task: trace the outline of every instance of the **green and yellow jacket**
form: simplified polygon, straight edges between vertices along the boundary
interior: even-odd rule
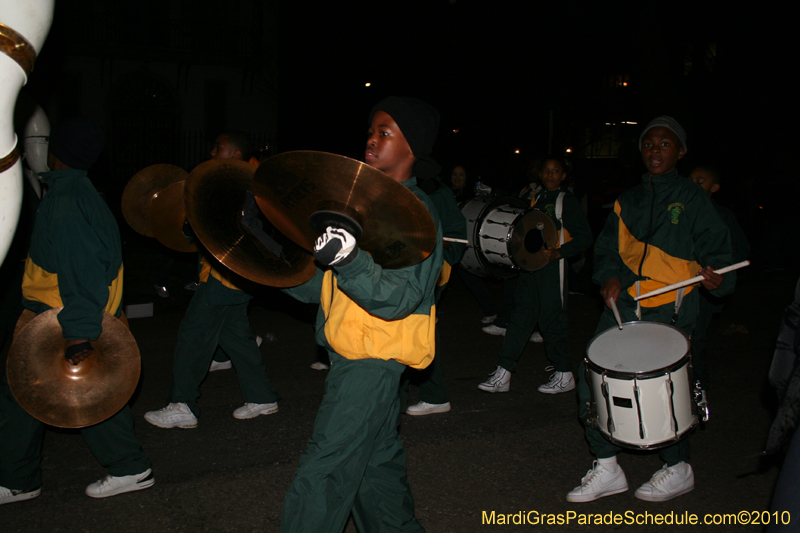
[[[320,303],[316,324],[316,338],[320,345],[348,359],[375,359],[384,361],[392,369],[402,371],[405,365],[419,369],[426,368],[435,356],[435,313],[434,290],[443,263],[441,226],[433,204],[426,194],[417,187],[415,177],[402,183],[422,201],[433,217],[437,228],[437,243],[431,255],[419,264],[401,269],[389,270],[377,265],[368,253],[360,251],[354,260],[343,266],[334,266],[326,270],[318,269],[314,277],[302,285],[284,291],[301,301]]]
[[[600,285],[612,278],[619,279],[623,289],[632,299],[636,294],[635,281],[641,281],[641,294],[694,277],[701,267],[721,268],[732,264],[730,232],[701,187],[674,171],[666,175],[651,177],[645,173],[641,184],[623,193],[617,200],[595,245],[595,262],[593,280]],[[656,307],[675,302],[677,291],[667,293],[640,301],[643,308]],[[711,295],[723,296],[731,292],[735,285],[735,272],[724,274],[724,281]],[[695,285],[687,288],[687,296],[696,289]]]
[[[40,174],[48,189],[38,210],[25,269],[22,288],[25,306],[38,314],[51,308],[64,307],[57,317],[67,340],[96,340],[101,332],[103,311],[120,316],[123,288],[123,270],[120,235],[116,221],[105,202],[88,179],[86,170],[64,169]]]

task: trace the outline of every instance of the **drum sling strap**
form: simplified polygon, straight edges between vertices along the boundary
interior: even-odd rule
[[[681,305],[687,289],[686,287],[678,289],[676,292],[675,305],[675,310],[673,316],[671,320],[671,324],[675,325]],[[641,306],[641,301],[637,301],[636,313],[638,320],[642,321]],[[637,297],[641,295],[640,288],[640,282],[638,279],[635,283],[636,293]]]

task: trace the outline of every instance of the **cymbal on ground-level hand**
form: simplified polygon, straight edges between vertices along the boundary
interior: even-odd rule
[[[282,233],[307,250],[312,250],[319,233],[311,224],[310,219],[317,212],[330,211],[346,215],[363,228],[363,234],[358,241],[359,248],[370,253],[377,264],[385,268],[401,268],[419,263],[431,254],[436,244],[437,233],[434,221],[424,204],[407,188],[380,171],[364,163],[340,155],[311,151],[295,151],[276,155],[266,161],[256,170],[253,188],[259,207],[269,219]]]
[[[112,416],[126,404],[136,388],[140,372],[140,356],[137,344],[129,330],[118,319],[107,313],[103,314],[102,332],[96,341],[92,341],[94,352],[78,365],[73,365],[64,358],[66,343],[57,315],[64,308],[55,308],[38,315],[19,331],[10,348],[7,363],[7,377],[11,391],[22,408],[37,420],[57,427],[78,428],[96,424]]]

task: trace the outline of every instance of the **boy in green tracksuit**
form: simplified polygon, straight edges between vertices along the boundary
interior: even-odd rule
[[[64,307],[58,316],[66,343],[65,357],[72,365],[92,356],[92,344],[101,334],[103,311],[119,317],[121,313],[123,270],[120,238],[115,218],[88,178],[87,172],[103,149],[103,136],[97,120],[73,119],[53,127],[49,142],[49,167],[54,170],[40,174],[49,188],[40,205],[33,232],[22,287],[26,313],[38,314],[53,308]],[[35,498],[41,494],[42,476],[40,463],[44,425],[25,412],[15,400],[4,377],[0,392],[0,505]],[[131,410],[127,405],[109,419],[81,430],[82,436],[99,462],[109,469],[109,476],[86,487],[86,494],[96,499],[151,487],[154,483],[149,460],[135,434]]]
[[[542,165],[541,176],[543,189],[535,198],[532,205],[548,214],[555,222],[559,237],[557,246],[553,249],[546,249],[542,252],[549,261],[545,267],[534,272],[522,271],[515,283],[513,308],[495,370],[486,381],[477,387],[486,392],[508,392],[510,388],[510,377],[537,324],[543,337],[546,355],[555,370],[548,382],[538,387],[539,392],[550,394],[566,392],[576,387],[567,350],[568,340],[566,304],[566,259],[580,254],[592,244],[591,230],[578,200],[570,193],[561,189],[561,185],[567,175],[564,162],[559,157],[549,156]]]
[[[640,184],[620,195],[595,246],[594,281],[602,286],[600,292],[607,306],[595,333],[599,333],[617,325],[609,301],[615,300],[623,323],[638,320],[672,323],[688,335],[694,326],[698,311],[699,292],[696,286],[651,297],[636,303],[634,297],[698,275],[703,275],[702,286],[718,297],[732,292],[735,283],[735,272],[721,276],[712,270],[731,264],[731,248],[729,231],[700,187],[678,174],[676,165],[686,152],[686,133],[672,117],[663,116],[655,119],[646,126],[640,138],[640,148],[647,171]],[[591,452],[597,459],[580,484],[567,494],[567,502],[586,502],[627,491],[627,480],[615,457],[621,448],[608,441],[597,428],[586,423],[585,433]],[[691,491],[694,487],[693,471],[688,462],[688,437],[658,452],[665,465],[635,492],[635,497],[647,501],[666,501]],[[580,419],[585,422],[592,397],[585,375],[585,365],[580,365],[578,390]]]
[[[442,265],[442,232],[432,202],[417,186],[417,177],[434,177],[440,168],[429,156],[438,128],[438,112],[427,104],[412,98],[387,97],[373,108],[364,161],[405,186],[419,198],[433,215],[437,230],[437,243],[431,255],[419,264],[395,270],[384,270],[366,253],[360,252],[353,236],[343,229],[329,227],[315,245],[317,261],[324,265],[309,282],[285,291],[302,302],[320,302],[317,324],[317,342],[329,351],[330,370],[312,435],[284,501],[281,532],[342,532],[351,512],[358,531],[425,531],[414,516],[414,504],[406,474],[405,453],[397,432],[400,411],[399,386],[401,375],[407,366],[420,369],[428,367],[435,353],[435,313],[434,292]]]

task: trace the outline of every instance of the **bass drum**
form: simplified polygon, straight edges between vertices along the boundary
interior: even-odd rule
[[[516,197],[498,197],[491,195],[478,195],[463,206],[462,211],[467,221],[468,245],[460,264],[469,272],[477,276],[504,279],[515,276],[520,270],[535,271],[545,266],[547,262],[542,255],[543,244],[553,248],[557,242],[557,232],[554,222],[547,214],[527,207],[527,202]]]

